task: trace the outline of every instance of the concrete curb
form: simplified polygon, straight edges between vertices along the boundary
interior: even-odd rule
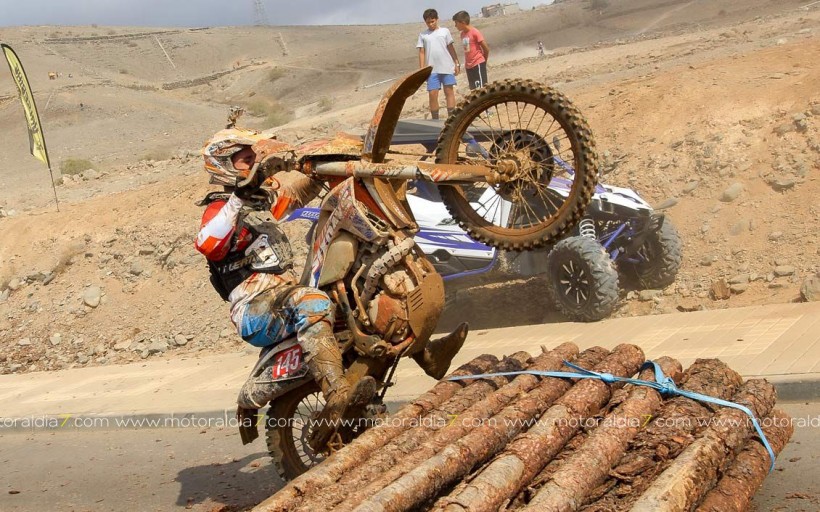
[[[774,385],[777,392],[778,402],[816,401],[820,399],[820,374],[814,373],[804,374],[762,377],[765,378]],[[755,377],[743,377],[746,379]]]

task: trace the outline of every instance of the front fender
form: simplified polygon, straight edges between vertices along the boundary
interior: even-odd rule
[[[407,99],[415,93],[431,74],[433,68],[429,66],[418,70],[404,77],[387,91],[380,102],[375,112],[364,140],[362,156],[374,163],[384,162],[384,157],[391,144],[393,135],[404,105]]]

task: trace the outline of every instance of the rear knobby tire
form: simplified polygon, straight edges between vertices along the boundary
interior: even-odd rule
[[[462,102],[447,120],[438,141],[436,152],[437,162],[446,164],[471,163],[469,148],[466,156],[459,153],[463,137],[471,129],[483,129],[492,133],[511,134],[507,140],[500,138],[506,149],[498,143],[482,156],[486,160],[473,162],[487,166],[505,157],[504,152],[520,154],[522,148],[508,143],[517,133],[528,141],[537,136],[541,138],[537,147],[531,147],[533,160],[542,162],[545,154],[550,156],[552,171],[560,174],[563,170],[552,155],[559,157],[576,171],[568,197],[556,196],[561,204],[550,208],[551,211],[537,210],[536,217],[541,221],[527,226],[512,227],[495,225],[476,212],[470,201],[475,198],[470,185],[443,185],[439,187],[443,202],[462,228],[475,239],[498,248],[509,250],[526,250],[554,243],[570,231],[580,220],[593,194],[597,179],[597,155],[591,131],[579,110],[559,91],[530,80],[517,79],[495,82],[474,91]],[[522,118],[531,114],[518,115],[518,124],[505,127],[502,117],[511,118],[516,109],[537,112],[546,119],[535,126],[531,116],[524,127]],[[495,122],[499,125],[496,133]]]
[[[548,254],[548,288],[551,300],[558,310],[572,321],[591,322],[609,317],[614,310],[619,297],[618,274],[609,256],[595,239],[579,236],[574,236],[561,241]]]
[[[323,406],[324,402],[317,384],[312,381],[307,384],[291,391],[273,400],[268,411],[266,426],[266,438],[268,450],[274,466],[281,477],[286,481],[292,480],[320,462],[324,459],[323,455],[314,453],[307,444],[307,415],[312,411],[298,411],[299,406],[306,399],[311,400],[316,396],[316,403]]]

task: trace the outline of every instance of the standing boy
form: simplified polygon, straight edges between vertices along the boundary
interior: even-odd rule
[[[449,30],[438,25],[438,12],[434,9],[428,9],[423,12],[423,17],[428,29],[420,34],[416,46],[419,50],[419,63],[420,67],[432,66],[432,72],[427,81],[427,87],[429,98],[429,103],[432,119],[439,119],[439,106],[438,97],[439,91],[443,86],[448,114],[455,108],[455,96],[454,87],[456,83],[455,75],[460,71],[460,64],[454,48],[454,42]]]
[[[474,27],[470,25],[470,15],[465,11],[459,11],[452,18],[455,23],[456,28],[460,31],[460,36],[464,50],[465,67],[468,81],[469,89],[475,89],[484,86],[487,82],[487,71],[486,64],[490,51],[489,47],[480,31]]]

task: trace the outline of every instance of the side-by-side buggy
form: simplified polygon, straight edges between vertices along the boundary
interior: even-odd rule
[[[542,274],[546,277],[548,293],[557,309],[572,321],[595,321],[608,317],[617,305],[621,290],[620,283],[632,280],[638,288],[661,289],[673,283],[680,267],[682,244],[676,229],[664,214],[656,211],[633,190],[599,183],[583,219],[567,236],[552,246],[522,255],[515,267],[520,275],[527,276]],[[459,227],[441,200],[436,187],[417,181],[409,191],[407,199],[420,226],[416,241],[447,281],[488,273],[496,269],[500,254],[497,250],[473,239]],[[444,121],[424,120],[400,120],[397,126],[392,141],[394,145],[422,145],[430,154],[434,151]],[[509,204],[491,187],[482,184],[469,192],[477,212],[484,208],[486,215],[514,217]],[[540,144],[526,131],[507,134],[495,143],[499,145],[517,145],[530,151],[549,151],[548,144]],[[553,176],[548,188],[551,193],[564,197],[569,195],[570,180]],[[317,213],[308,208],[293,213],[291,218],[315,220]],[[473,147],[483,151],[475,141],[465,137],[467,152]],[[568,173],[573,172],[567,163],[557,160]],[[558,160],[556,156],[544,153],[543,159]]]

